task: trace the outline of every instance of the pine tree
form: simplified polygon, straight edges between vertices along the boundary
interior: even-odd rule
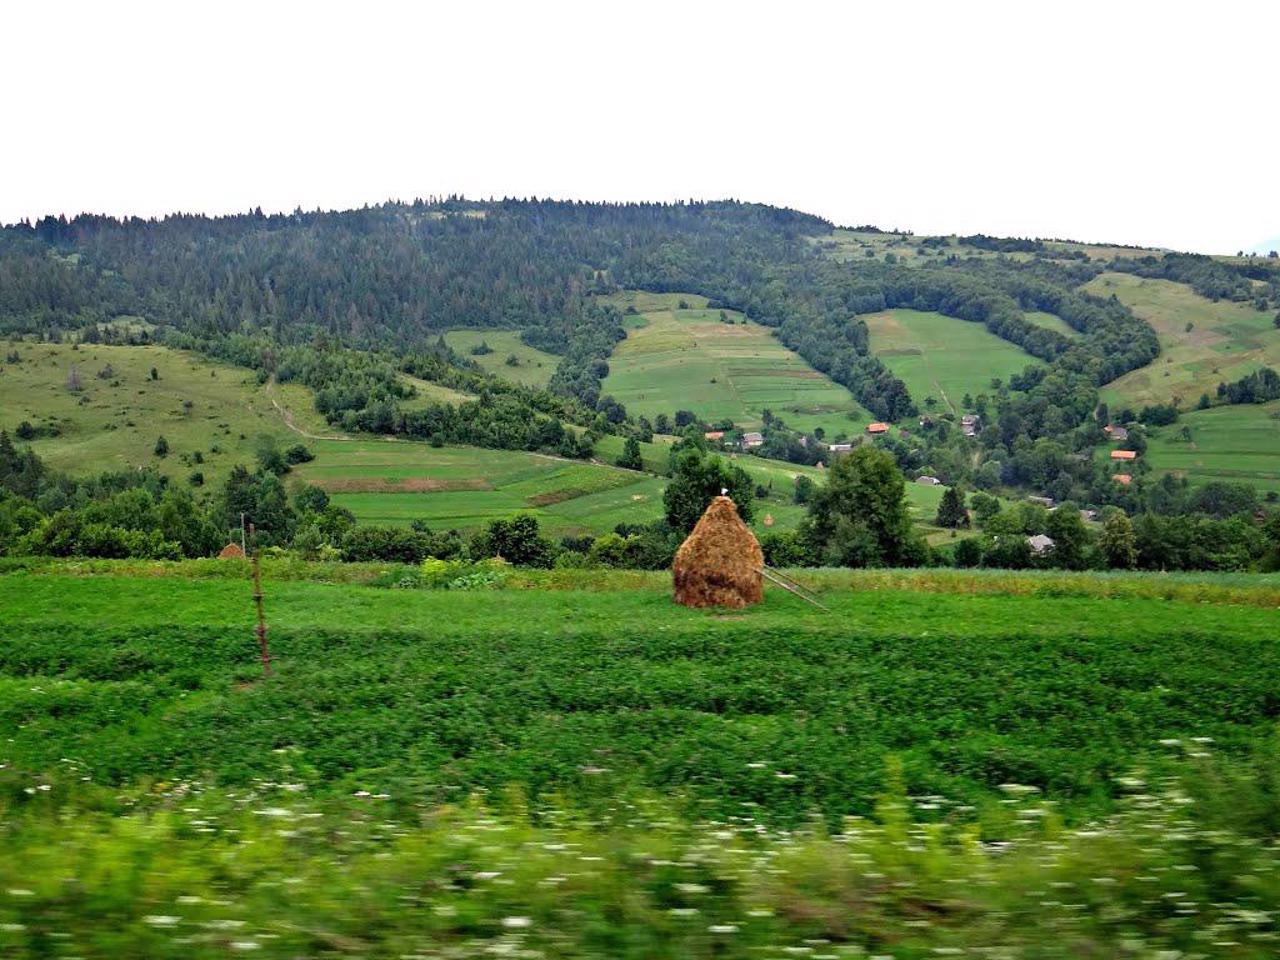
[[[936,525],[948,528],[969,528],[970,520],[964,504],[964,498],[958,487],[950,487],[944,493],[935,518]]]
[[[633,437],[628,437],[624,445],[624,450],[617,462],[618,467],[633,470],[643,470],[643,459],[638,440]]]

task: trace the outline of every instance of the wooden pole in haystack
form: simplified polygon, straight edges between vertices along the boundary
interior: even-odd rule
[[[254,593],[253,597],[256,608],[257,620],[256,633],[259,645],[264,677],[269,677],[271,673],[263,599],[260,569],[260,552],[257,547],[253,524],[249,523],[249,529],[250,539],[256,542],[251,561],[254,586]]]

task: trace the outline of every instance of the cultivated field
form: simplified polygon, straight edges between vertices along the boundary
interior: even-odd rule
[[[609,360],[610,370],[602,391],[615,396],[633,413],[652,416],[687,408],[711,423],[726,417],[741,427],[757,427],[764,409],[769,409],[795,429],[810,430],[821,425],[829,435],[859,432],[872,418],[846,391],[783,346],[768,328],[747,321],[735,311],[723,311],[732,324],[720,320],[721,311],[705,309],[706,298],[690,295],[631,292],[612,299],[620,308],[635,307],[639,316],[630,316],[627,339],[618,345]],[[689,305],[687,309],[678,308],[681,301]]]
[[[1259,405],[1250,404],[1218,407],[1184,413],[1176,424],[1158,429],[1149,440],[1147,460],[1157,472],[1172,472],[1196,482],[1219,480],[1249,483],[1263,492],[1280,490],[1280,401]],[[1184,427],[1190,432],[1190,440],[1182,438]]]
[[[312,433],[334,432],[315,411],[310,391],[294,385],[267,387],[259,384],[253,372],[181,351],[155,346],[64,345],[24,343],[4,347],[19,352],[22,363],[0,365],[0,426],[12,433],[22,421],[58,428],[58,436],[34,439],[31,447],[54,468],[80,473],[152,467],[183,481],[195,470],[204,473],[206,485],[218,483],[236,463],[252,464],[258,439],[265,434],[287,445],[301,438],[287,427],[271,398],[288,408],[297,426]],[[164,436],[170,449],[165,458],[153,451],[159,436]],[[68,376],[75,367],[81,389],[68,389]],[[159,379],[150,379],[153,367]]]
[[[1214,396],[1219,382],[1236,380],[1264,365],[1280,366],[1280,331],[1273,326],[1273,315],[1256,311],[1251,305],[1205,299],[1183,283],[1104,272],[1081,289],[1103,297],[1114,295],[1154,328],[1161,344],[1162,354],[1151,364],[1120,377],[1102,389],[1102,399],[1115,407],[1122,405],[1136,407],[1180,399],[1185,409],[1193,406],[1203,392]]]
[[[485,370],[502,378],[535,387],[546,386],[557,367],[561,358],[529,346],[522,341],[518,331],[485,329],[460,329],[444,333],[446,343],[456,352],[464,357],[475,361]],[[482,342],[488,345],[492,352],[473,356],[471,350]],[[514,355],[518,362],[514,365],[507,362]]]
[[[1016,346],[993,335],[981,325],[931,312],[896,309],[862,316],[869,326],[871,349],[907,386],[913,398],[922,411],[927,410],[926,399],[933,396],[939,411],[965,412],[961,407],[964,394],[990,393],[992,378],[1006,379],[1036,360]]]

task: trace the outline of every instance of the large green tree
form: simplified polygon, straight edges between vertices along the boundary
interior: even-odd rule
[[[750,522],[753,515],[753,484],[748,474],[738,466],[730,464],[722,458],[691,447],[673,455],[671,468],[672,476],[663,495],[663,500],[667,522],[675,529],[684,532],[690,531],[714,498],[725,491],[733,500],[743,521]]]
[[[922,538],[912,525],[905,498],[905,480],[889,453],[865,445],[835,460],[830,470],[827,484],[815,494],[800,532],[814,553],[826,563],[841,566],[912,566],[922,563],[928,551]]]

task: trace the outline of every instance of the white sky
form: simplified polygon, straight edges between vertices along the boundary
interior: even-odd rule
[[[118,214],[336,208],[450,192],[617,200],[735,197],[797,207],[848,225],[868,222],[934,233],[1058,236],[1228,253],[1280,235],[1280,2],[1140,2],[902,3],[596,2],[291,4],[259,2],[11,3],[0,9],[4,102],[0,156],[0,221],[85,210]]]

